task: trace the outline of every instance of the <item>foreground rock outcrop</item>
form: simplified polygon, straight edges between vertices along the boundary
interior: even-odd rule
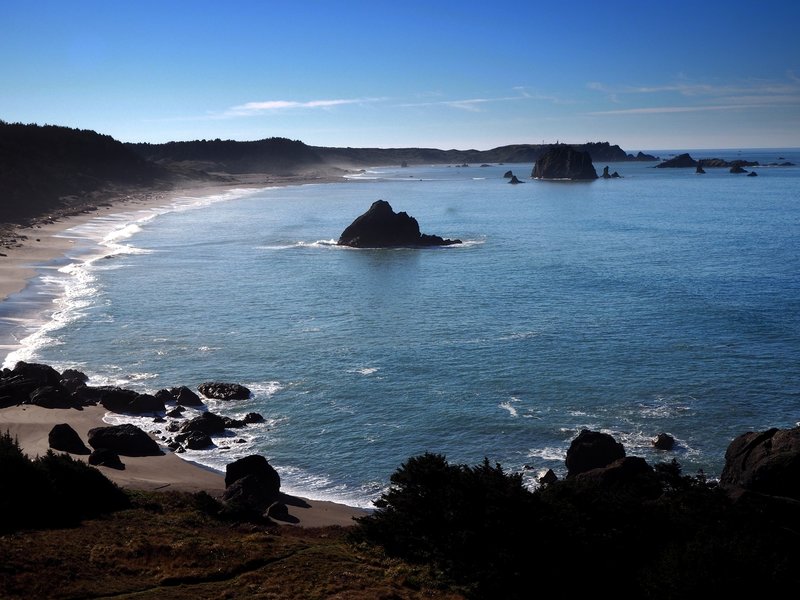
[[[749,432],[736,437],[729,446],[725,455],[725,466],[720,478],[720,484],[728,488],[739,488],[765,495],[786,497],[800,501],[800,426],[789,429],[772,428],[761,432]]]
[[[589,152],[577,150],[569,145],[555,145],[550,148],[536,161],[531,176],[536,179],[577,181],[578,180],[593,180],[598,178]]]
[[[377,200],[371,206],[369,210],[358,217],[344,230],[338,240],[336,245],[360,248],[421,247],[441,246],[459,244],[461,240],[445,239],[439,236],[420,233],[419,225],[416,219],[410,216],[405,212],[395,213],[389,203],[383,200]]]

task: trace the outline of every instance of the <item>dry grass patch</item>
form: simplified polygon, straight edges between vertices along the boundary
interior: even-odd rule
[[[116,598],[202,599],[209,598],[320,599],[343,598],[355,600],[435,598],[449,600],[463,598],[458,593],[441,589],[427,569],[384,557],[376,548],[351,544],[345,528],[306,529],[287,526],[224,522],[204,513],[197,495],[170,493],[132,493],[134,507],[66,529],[21,532],[0,537],[0,597],[10,600]]]

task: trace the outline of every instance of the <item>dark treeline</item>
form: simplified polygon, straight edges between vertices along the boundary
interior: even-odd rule
[[[320,166],[324,163],[323,158],[312,148],[302,142],[281,138],[271,138],[256,141],[206,140],[152,144],[147,143],[127,144],[129,148],[145,159],[162,164],[184,163],[195,168],[210,172],[241,173],[270,173],[284,175],[296,174],[298,170]]]
[[[355,167],[371,165],[416,164],[462,164],[475,165],[479,163],[528,163],[532,164],[553,144],[519,144],[503,146],[488,150],[444,150],[425,148],[342,148],[314,147],[314,150],[328,162]],[[571,144],[580,151],[588,151],[593,161],[600,162],[620,162],[636,160],[657,160],[657,158],[640,152],[636,156],[628,154],[617,145],[612,145],[608,142],[593,142],[582,144]]]
[[[483,163],[534,163],[550,144],[510,145],[487,150],[444,150],[427,148],[343,148],[310,146],[300,141],[274,137],[255,141],[203,140],[159,144],[139,143],[123,143],[107,135],[60,126],[0,122],[0,223],[26,224],[34,219],[80,212],[110,197],[146,189],[168,189],[177,182],[231,180],[227,175],[260,174],[283,176],[341,175],[343,169],[406,164],[451,164],[476,166]],[[580,151],[588,151],[595,162],[610,162],[657,159],[640,153],[635,157],[606,141],[574,145]]]
[[[91,131],[48,125],[42,126],[0,122],[0,222],[20,223],[32,218],[60,212],[85,203],[92,194],[114,186],[152,186],[169,176],[165,170],[146,160],[112,137]]]

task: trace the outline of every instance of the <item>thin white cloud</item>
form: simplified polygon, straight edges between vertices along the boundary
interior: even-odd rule
[[[733,105],[697,106],[667,106],[655,107],[637,108],[603,111],[596,111],[585,113],[588,115],[594,116],[609,115],[623,115],[680,113],[710,111],[722,111],[746,108],[752,108],[753,106],[737,104]]]
[[[276,111],[288,109],[308,109],[329,108],[337,106],[368,103],[380,101],[380,98],[359,98],[355,99],[328,99],[305,101],[291,101],[281,100],[259,101],[248,102],[243,104],[234,106],[226,110],[221,116],[224,117],[244,117],[253,116]]]
[[[764,97],[771,96],[775,97],[786,96],[796,97],[800,92],[799,80],[790,72],[786,81],[750,80],[724,85],[717,85],[705,83],[689,83],[685,82],[657,85],[639,85],[613,86],[598,82],[590,82],[585,85],[588,89],[604,93],[617,98],[624,95],[653,94],[674,93],[687,97],[705,97],[728,98],[734,99],[739,96],[749,97],[758,96]]]
[[[454,108],[470,112],[482,112],[482,107],[491,103],[515,101],[535,99],[540,100],[558,101],[553,97],[536,95],[527,92],[521,87],[513,88],[520,92],[519,95],[511,96],[460,99],[452,100],[439,100],[420,102],[402,103],[397,105],[397,107],[411,107],[444,106]]]
[[[626,99],[658,95],[662,98],[660,106],[641,106],[612,110],[588,112],[589,115],[623,115],[684,113],[706,111],[724,111],[740,109],[754,109],[781,106],[800,106],[800,84],[791,72],[785,81],[758,80],[754,79],[719,85],[703,83],[680,82],[660,85],[622,86],[613,86],[598,82],[588,82],[586,88],[606,94],[609,101],[615,104],[624,104]],[[672,99],[676,100],[674,105],[664,104]],[[693,102],[690,106],[683,103],[691,98]]]

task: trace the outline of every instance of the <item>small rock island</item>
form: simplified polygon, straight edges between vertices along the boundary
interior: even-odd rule
[[[532,173],[533,179],[574,181],[583,180],[596,180],[598,176],[588,151],[580,151],[567,144],[558,144],[551,147],[536,160]]]
[[[439,236],[420,233],[419,225],[416,219],[410,216],[405,212],[395,213],[389,203],[384,200],[377,200],[371,206],[368,211],[356,218],[343,232],[337,241],[337,245],[358,248],[428,247],[461,244],[461,240],[445,239]]]

